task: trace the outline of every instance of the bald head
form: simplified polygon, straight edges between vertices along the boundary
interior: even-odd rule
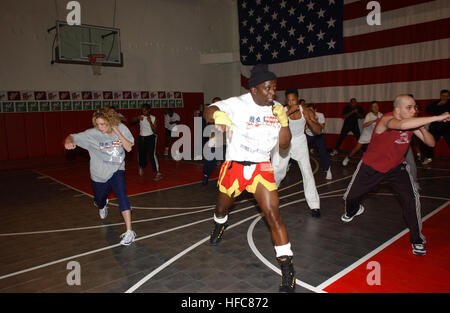
[[[415,102],[413,98],[409,95],[405,94],[401,94],[403,95],[398,95],[394,100],[393,107],[394,105],[394,109],[397,108],[401,107],[403,105],[407,105]]]
[[[410,96],[406,94],[402,94],[404,95],[399,95],[395,98],[393,106],[394,116],[398,119],[413,118],[416,112],[415,105],[415,99]]]

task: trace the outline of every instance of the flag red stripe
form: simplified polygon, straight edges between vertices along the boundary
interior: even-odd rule
[[[324,114],[326,118],[342,118],[341,114],[343,109],[349,102],[344,103],[342,102],[331,102],[329,103],[316,103],[316,110]],[[421,99],[416,101],[416,103],[421,106],[420,113],[421,116],[429,116],[425,111],[426,107],[432,102],[437,99]],[[377,101],[379,105],[380,112],[385,113],[392,111],[393,107],[393,98],[392,101]],[[359,102],[358,100],[358,105],[361,105],[363,108],[366,115],[370,110],[370,102]],[[277,101],[283,103],[285,99],[277,99]],[[305,99],[306,103],[311,102]],[[300,89],[300,98],[302,97]],[[357,100],[357,96],[355,95],[355,96]],[[372,99],[375,101],[376,99]]]
[[[416,43],[442,39],[450,37],[450,18],[412,25],[395,28],[382,31],[347,37],[344,37],[343,44],[343,52],[348,53],[369,50]]]
[[[450,59],[437,60],[421,62],[383,66],[368,68],[311,73],[292,76],[279,77],[277,83],[277,90],[283,90],[296,86],[303,89],[308,88],[316,88],[337,86],[367,85],[400,82],[449,78]],[[241,75],[241,86],[248,89],[248,80],[245,76]]]
[[[368,15],[372,10],[366,9],[368,1],[358,1],[344,5],[343,12],[343,20],[348,20],[362,17]],[[434,0],[394,0],[396,1],[390,0],[378,0],[379,4],[380,2],[381,13],[406,7],[428,2],[432,2]]]

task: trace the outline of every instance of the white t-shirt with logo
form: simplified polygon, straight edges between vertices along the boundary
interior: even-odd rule
[[[240,161],[261,162],[270,161],[270,152],[278,142],[279,133],[281,126],[276,116],[273,115],[272,106],[260,106],[255,103],[250,93],[246,93],[238,97],[234,97],[211,104],[217,106],[219,110],[225,112],[232,122],[232,134],[231,138],[227,135],[227,144],[226,161]],[[275,104],[280,104],[276,101]]]
[[[144,116],[143,120],[141,120],[139,121],[140,127],[140,136],[149,136],[154,134],[153,130],[151,128],[150,123],[148,119],[148,117]],[[151,121],[154,124],[156,117],[152,115],[150,115]]]

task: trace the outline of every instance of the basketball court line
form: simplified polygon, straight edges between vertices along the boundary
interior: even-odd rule
[[[316,288],[320,289],[324,289],[353,270],[357,267],[365,262],[384,249],[403,236],[409,232],[408,227],[398,234],[363,257],[349,266],[317,286]],[[427,215],[423,219],[422,217],[422,222],[424,222],[432,216],[439,212],[448,205],[450,204],[450,200],[446,202]]]
[[[140,287],[154,276],[174,262],[189,252],[193,250],[199,246],[203,243],[209,240],[210,236],[207,236],[179,253],[150,273],[143,278],[127,290],[126,289],[125,293],[132,293]],[[245,222],[261,215],[262,214],[258,213],[227,227],[228,230],[233,228]],[[296,279],[296,283],[306,288],[315,291],[317,290],[314,287],[306,283]],[[306,201],[305,198],[300,199],[296,200],[283,204],[279,205],[279,209],[280,208],[293,204]],[[336,191],[331,191],[325,194],[333,193]],[[281,275],[281,271],[276,273],[279,273],[277,274]],[[234,213],[231,211],[230,215]],[[333,195],[336,196],[341,196],[339,195]]]
[[[254,228],[258,222],[262,219],[262,216],[258,216],[252,223],[249,227],[247,233],[247,240],[250,248],[257,258],[265,265],[271,270],[281,276],[282,274],[280,269],[275,266],[264,257],[259,251],[254,243],[253,238],[253,232]],[[320,290],[313,286],[296,278],[295,280],[297,285],[314,292],[317,293],[326,293],[322,290]]]
[[[119,242],[118,244],[112,245],[97,249],[89,251],[83,253],[68,257],[29,268],[19,271],[0,276],[0,280],[38,269],[66,261],[85,256],[106,250],[115,248],[121,246]],[[208,218],[197,221],[179,226],[166,230],[136,238],[135,242],[149,238],[159,235],[174,231],[191,226],[207,221],[213,220],[213,217]],[[238,213],[256,207],[256,205],[252,205],[247,207],[242,208],[229,213],[230,215]],[[192,214],[195,212],[190,212],[186,213],[181,213],[184,215],[188,214]],[[301,200],[295,200],[299,202]]]
[[[28,272],[46,267],[66,261],[103,251],[121,246],[119,242],[118,244],[112,245],[82,253],[43,264],[18,271],[1,276],[0,275],[0,280]],[[166,233],[184,228],[207,221],[214,219],[211,217],[209,218],[176,227],[166,230],[144,236],[135,239],[136,242],[142,240]],[[230,215],[256,207],[258,205],[250,205],[252,206],[245,207],[241,209],[230,212]],[[295,200],[295,201],[280,205],[280,208],[291,204],[303,201],[305,199]],[[329,182],[319,186],[327,185],[333,182]],[[193,213],[192,211],[188,213]],[[335,182],[340,180],[336,180]]]
[[[114,226],[124,225],[124,222],[105,225],[99,225],[80,227],[76,227],[70,228],[49,230],[37,231],[22,232],[8,233],[0,233],[0,237],[8,236],[29,235],[60,232],[75,231],[109,227]],[[177,210],[181,209],[186,210],[190,209],[205,208],[205,209],[193,212],[183,213],[153,218],[139,220],[135,220],[131,222],[132,224],[145,222],[176,217],[193,214],[199,213],[214,209],[214,205],[206,205],[204,206],[177,208],[166,207],[164,208],[149,208],[141,207],[139,208],[143,210]],[[297,192],[296,192],[279,197],[279,199],[282,199],[296,195],[305,192],[302,190]],[[342,180],[349,178],[351,176],[347,176],[331,182],[325,183],[317,186],[317,188]],[[254,199],[250,198],[236,202],[234,204],[240,204]],[[332,191],[325,193],[326,194],[333,193],[342,191],[347,189],[340,189]],[[118,206],[117,204],[113,203],[108,203],[112,205]],[[140,207],[134,207],[132,206],[133,209]]]
[[[120,244],[116,244],[87,252],[58,260],[34,267],[2,276],[0,278],[1,279],[17,275],[34,270],[48,266],[73,259],[74,258],[84,256],[120,246]],[[171,229],[148,235],[136,239],[136,241],[143,240],[155,236],[182,228],[187,227],[212,219],[212,218],[197,221],[189,224],[176,227]],[[54,180],[63,185],[67,186],[72,189],[74,189],[84,194],[84,192],[80,191],[73,187],[65,184],[53,178],[46,175],[42,175]],[[334,183],[338,181],[353,176],[349,174],[349,176],[317,186],[318,187]],[[280,206],[285,206],[297,202],[304,201],[304,199],[300,199]],[[315,288],[318,288],[328,282],[328,280]],[[242,208],[241,210],[229,213],[231,214],[236,213],[243,210]],[[196,246],[190,250],[185,253],[183,253],[180,257],[195,248]],[[429,217],[428,214],[426,218],[422,219],[425,221]],[[168,188],[169,189],[179,187],[179,186]],[[303,192],[296,192],[295,194]],[[331,192],[337,192],[336,190]],[[290,188],[291,186],[285,187]],[[171,263],[175,261],[174,259]],[[244,209],[251,208],[249,207]],[[250,207],[254,207],[254,205]],[[254,218],[255,216],[250,218]],[[89,194],[86,195],[90,196]]]
[[[208,240],[209,240],[210,236],[207,236],[194,244],[190,246],[172,258],[147,275],[138,282],[128,289],[125,293],[131,293],[133,292],[158,273],[183,256],[197,247]],[[227,227],[228,230],[240,225],[241,224],[258,216],[260,216],[260,213],[253,215]],[[304,197],[303,199],[295,200],[288,203],[283,204],[279,206],[281,208],[288,205],[305,201]],[[231,212],[230,215],[234,212]]]

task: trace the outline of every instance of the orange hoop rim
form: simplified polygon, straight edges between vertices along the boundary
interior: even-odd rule
[[[87,55],[88,58],[90,63],[92,64],[96,63],[97,59],[101,59],[105,57],[105,55],[103,54],[91,54]]]

